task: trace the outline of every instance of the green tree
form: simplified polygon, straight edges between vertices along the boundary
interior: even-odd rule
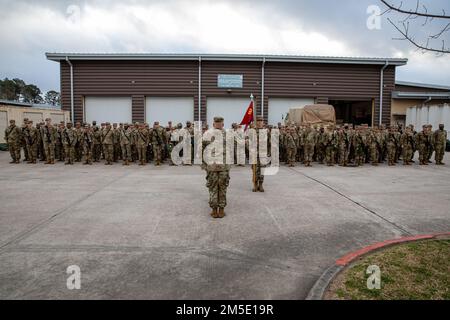
[[[45,95],[45,99],[44,97],[45,103],[55,106],[60,104],[60,93],[56,91],[52,90],[49,90]]]
[[[42,103],[43,99],[41,95],[41,90],[35,85],[31,84],[28,84],[23,87],[21,92],[22,96],[24,102],[33,103]]]
[[[7,78],[3,79],[5,80],[0,80],[0,97],[1,99],[17,101],[18,100],[20,91],[18,93],[18,89],[17,84],[14,80],[11,80]]]

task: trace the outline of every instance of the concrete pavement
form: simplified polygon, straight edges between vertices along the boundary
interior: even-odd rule
[[[45,165],[9,164],[9,153],[0,152],[0,299],[290,299],[303,299],[323,271],[346,253],[378,241],[423,233],[446,232],[450,230],[450,164],[447,152],[447,166],[387,166],[354,168],[330,167],[315,164],[310,168],[299,166],[292,168],[282,167],[277,175],[266,177],[265,193],[251,193],[251,168],[233,167],[228,195],[227,216],[223,219],[213,219],[209,216],[208,199],[204,173],[199,167],[137,166],[125,167],[119,164],[107,167],[102,164],[65,166],[61,163],[51,166]],[[81,270],[81,290],[67,290],[66,267],[77,264]]]

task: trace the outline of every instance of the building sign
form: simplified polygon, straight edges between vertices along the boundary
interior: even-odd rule
[[[218,87],[221,88],[242,88],[243,86],[243,75],[231,74],[218,74]]]

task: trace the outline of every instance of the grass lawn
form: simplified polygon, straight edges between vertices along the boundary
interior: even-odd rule
[[[412,242],[393,246],[362,257],[349,266],[334,279],[324,297],[326,299],[365,299],[389,300],[396,299],[441,299],[450,300],[450,239],[441,239],[439,240],[432,240]],[[376,265],[380,268],[381,278],[381,289],[367,289],[367,280],[370,275],[365,273],[369,265]]]

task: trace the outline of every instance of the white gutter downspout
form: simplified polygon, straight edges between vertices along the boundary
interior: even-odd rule
[[[66,60],[70,67],[70,71],[71,95],[71,121],[74,122],[74,98],[73,81],[73,66],[71,62],[68,57],[69,56],[66,56]]]
[[[199,124],[201,121],[201,74],[202,70],[201,69],[201,62],[202,60],[200,55],[199,57],[199,63],[198,80],[198,118]],[[201,130],[201,125],[200,128]]]
[[[384,75],[384,71],[388,65],[390,63],[386,60],[385,64],[382,68],[381,70],[380,81],[380,100],[379,121],[379,125],[382,125],[382,120],[383,102],[383,97]]]
[[[265,57],[263,57],[262,68],[262,73],[261,90],[261,114],[264,118],[264,88],[265,70]]]

